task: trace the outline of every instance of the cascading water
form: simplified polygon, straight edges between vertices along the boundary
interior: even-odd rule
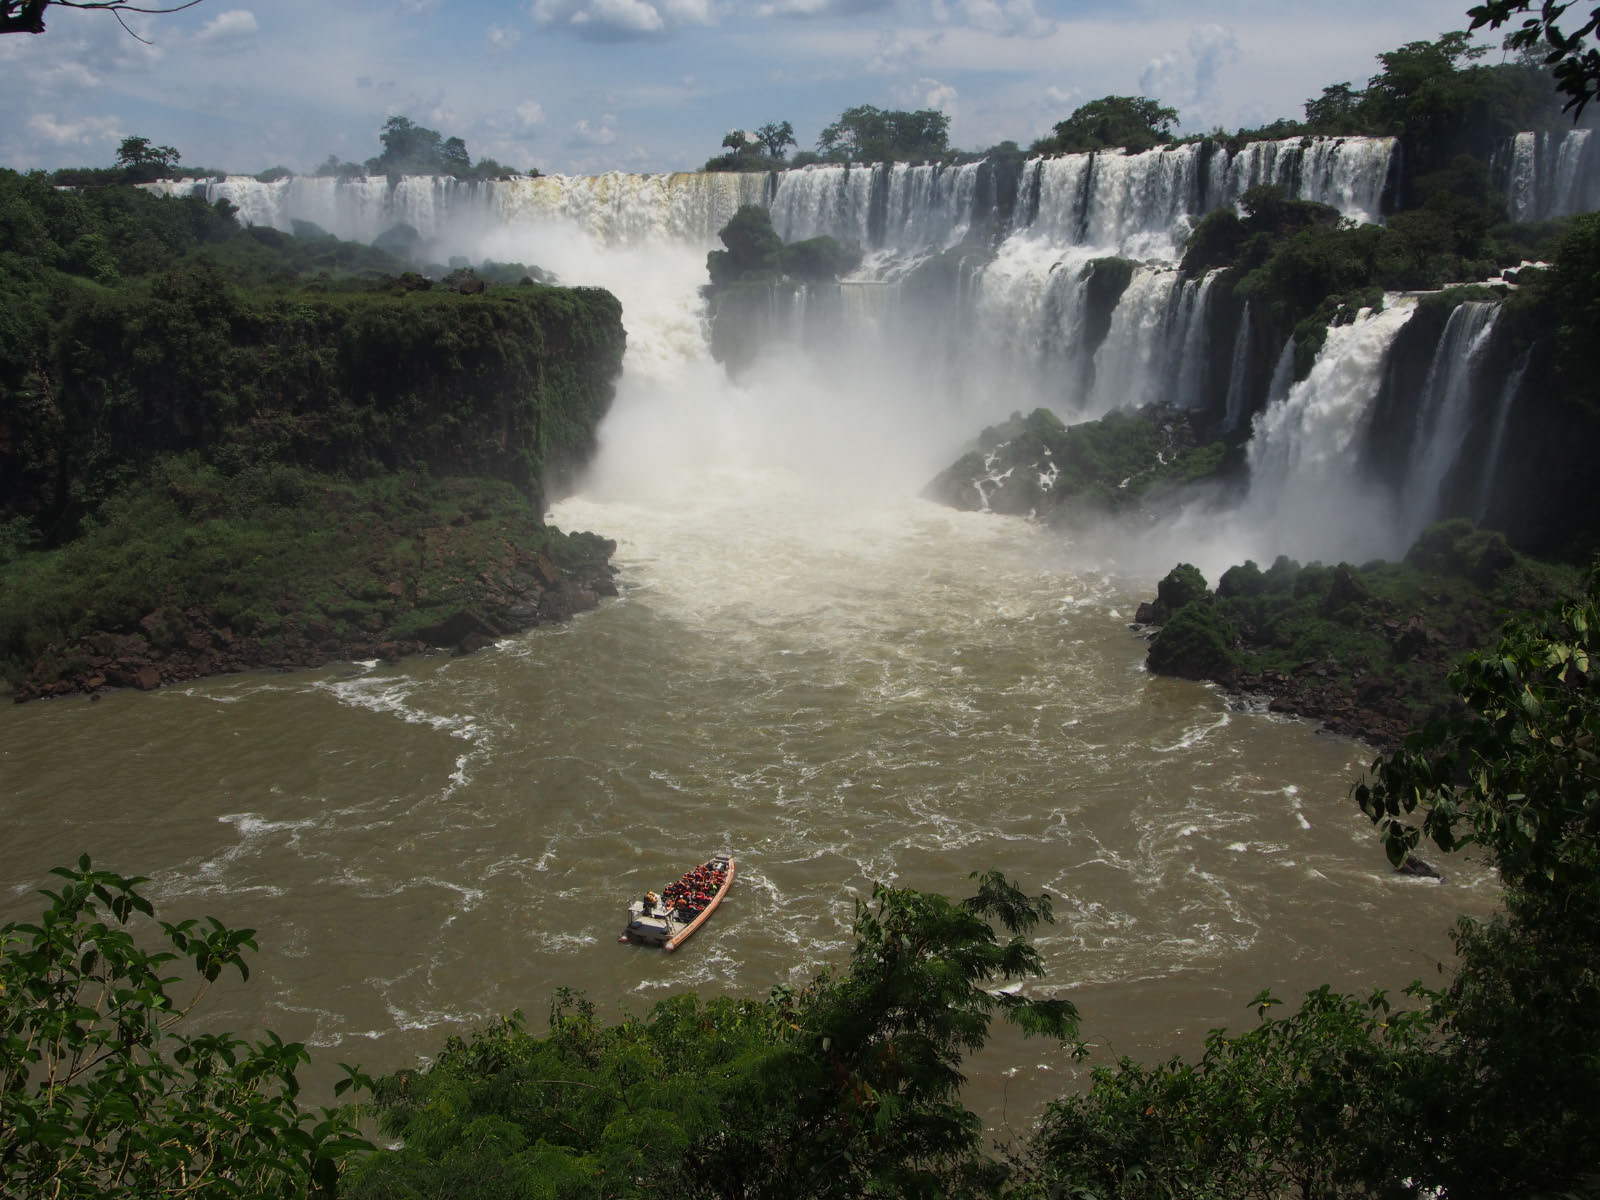
[[[1479,481],[1478,495],[1474,515],[1480,523],[1487,516],[1492,496],[1493,484],[1500,466],[1510,414],[1520,392],[1521,386],[1532,358],[1531,346],[1520,355],[1502,387]]]
[[[1440,494],[1449,472],[1455,467],[1468,431],[1474,392],[1482,359],[1491,337],[1500,305],[1490,302],[1465,302],[1453,309],[1428,370],[1400,501],[1400,521],[1407,545],[1439,514]]]
[[[1513,221],[1534,222],[1600,209],[1600,143],[1589,129],[1574,129],[1551,133],[1522,132],[1514,136],[1509,147],[1509,163],[1505,168],[1507,206]]]
[[[1246,372],[1248,368],[1251,332],[1250,306],[1248,300],[1242,310],[1230,360],[1230,369],[1223,428],[1227,433],[1236,430],[1244,416],[1246,384]]]
[[[559,985],[586,991],[609,1015],[681,989],[755,996],[847,957],[853,904],[876,880],[961,894],[969,871],[991,867],[1056,897],[1059,923],[1039,935],[1050,977],[1028,985],[1071,996],[1095,1041],[1147,1058],[1196,1049],[1206,1027],[1251,1022],[1245,1002],[1260,990],[1397,988],[1449,953],[1442,931],[1460,911],[1491,907],[1495,881],[1471,862],[1457,864],[1448,890],[1393,876],[1346,791],[1368,750],[1271,717],[1229,711],[1206,686],[1147,675],[1125,620],[1175,558],[1121,536],[1114,570],[1038,527],[916,500],[916,490],[980,421],[1040,402],[1039,378],[963,375],[957,404],[912,382],[901,342],[906,302],[884,272],[847,281],[840,299],[852,322],[878,321],[884,355],[805,356],[784,347],[734,384],[708,354],[698,291],[716,229],[742,204],[766,198],[762,177],[719,175],[520,180],[491,184],[221,184],[253,219],[288,229],[296,218],[365,239],[404,219],[435,254],[527,262],[619,294],[629,335],[625,370],[589,476],[553,519],[616,537],[623,595],[567,625],[534,631],[473,656],[340,665],[307,674],[231,677],[86,705],[9,706],[0,807],[0,919],[23,918],[48,866],[90,849],[102,866],[150,875],[165,916],[205,912],[265,931],[249,987],[219,994],[218,1027],[277,1031],[312,1046],[326,1087],[340,1059],[387,1073],[512,1008],[539,1012]],[[1061,389],[1078,410],[1148,399],[1211,305],[1209,285],[1158,264],[1102,266],[1116,310],[1092,313],[1078,290],[1096,257],[1129,252],[1155,221],[1087,209],[1060,229],[1124,229],[1133,242],[1101,245],[1024,221],[982,272],[953,271],[970,328],[937,331],[957,366],[1008,335],[1010,358],[1065,362],[1054,341],[1109,319],[1094,358],[1093,398]],[[1313,485],[1342,478],[1382,356],[1409,303],[1392,299],[1385,311],[1331,331],[1316,367],[1259,421],[1251,502],[1272,517],[1293,497],[1332,522],[1344,501]],[[789,237],[874,229],[873,204],[901,203],[927,215],[915,236],[885,229],[882,251],[909,260],[966,238],[962,172],[909,168],[874,198],[874,170],[827,168],[778,181]],[[740,882],[712,928],[670,959],[615,945],[621,899],[720,849],[740,858]],[[1002,1041],[974,1065],[971,1101],[993,1121],[1023,1120],[1072,1083],[1068,1056]],[[1188,207],[1149,206],[1182,221],[1270,159],[1181,148],[1147,164],[1098,156],[1108,189],[1119,170],[1187,180]],[[1264,539],[1302,557],[1338,543],[1258,518]],[[1374,942],[1367,922],[1328,922],[1327,913],[1394,911],[1411,914],[1402,931]]]
[[[1377,555],[1397,556],[1410,542],[1395,529],[1382,493],[1365,474],[1358,445],[1376,397],[1388,349],[1416,306],[1412,298],[1390,295],[1377,314],[1364,310],[1354,322],[1329,329],[1326,342],[1308,376],[1292,386],[1283,400],[1270,405],[1257,417],[1249,449],[1250,490],[1243,521],[1258,540],[1251,557],[1268,562],[1278,553],[1305,554],[1308,544],[1322,557],[1364,560]]]

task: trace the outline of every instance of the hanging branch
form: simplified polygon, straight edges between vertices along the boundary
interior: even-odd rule
[[[107,10],[113,13],[126,32],[140,41],[147,41],[131,29],[123,17],[123,13],[156,14],[174,13],[197,5],[202,0],[186,0],[186,2],[156,7],[147,7],[124,0],[0,0],[0,34],[15,33],[41,33],[45,32],[44,13],[49,5],[86,10]]]

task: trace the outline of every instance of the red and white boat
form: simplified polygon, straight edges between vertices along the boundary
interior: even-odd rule
[[[667,951],[673,951],[700,928],[720,904],[731,886],[735,875],[735,863],[731,857],[715,857],[688,872],[658,893],[652,891],[630,903],[628,925],[619,936],[618,941],[662,946]]]

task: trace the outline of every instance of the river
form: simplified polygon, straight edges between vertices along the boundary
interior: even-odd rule
[[[178,687],[12,706],[0,712],[0,921],[36,914],[49,868],[88,852],[100,866],[143,876],[163,918],[207,914],[260,931],[250,981],[221,984],[201,1010],[210,1026],[305,1041],[313,1051],[307,1098],[324,1103],[340,1060],[380,1073],[411,1065],[474,1024],[520,1008],[537,1030],[557,987],[584,990],[608,1017],[639,1010],[675,989],[757,996],[847,960],[854,906],[877,881],[962,895],[970,872],[992,868],[1054,899],[1056,922],[1038,934],[1049,975],[1028,987],[1073,998],[1098,1057],[1193,1051],[1213,1025],[1253,1023],[1249,1000],[1268,986],[1286,998],[1325,981],[1353,991],[1436,977],[1455,915],[1493,907],[1494,879],[1472,862],[1449,862],[1447,885],[1395,876],[1348,790],[1372,752],[1296,721],[1238,708],[1209,686],[1148,675],[1132,614],[1180,555],[1214,568],[1249,531],[1114,529],[1080,545],[1027,520],[938,508],[917,492],[980,426],[1034,399],[964,387],[934,404],[905,382],[892,354],[820,362],[780,356],[736,385],[707,356],[695,290],[704,277],[704,245],[599,248],[568,227],[488,234],[492,257],[551,264],[568,280],[608,285],[622,295],[630,339],[625,374],[591,474],[551,519],[617,538],[620,596],[564,625],[534,630],[476,654],[216,678]],[[738,883],[710,924],[676,955],[616,943],[626,900],[717,851],[737,857]],[[970,1099],[991,1123],[1020,1130],[1042,1101],[1082,1077],[1063,1052],[1006,1036],[973,1064]]]

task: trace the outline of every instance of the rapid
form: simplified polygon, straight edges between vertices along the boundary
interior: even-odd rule
[[[51,868],[87,851],[100,866],[143,876],[163,918],[205,914],[259,930],[251,980],[220,985],[203,1008],[208,1025],[308,1042],[313,1096],[349,1061],[377,1073],[412,1065],[472,1025],[520,1008],[537,1030],[556,988],[581,989],[612,1017],[678,989],[757,996],[846,960],[854,908],[877,882],[962,894],[969,872],[993,868],[1054,899],[1056,921],[1038,936],[1049,976],[1026,986],[1072,998],[1098,1055],[1192,1052],[1214,1024],[1252,1024],[1251,998],[1269,986],[1285,999],[1323,982],[1354,992],[1436,978],[1455,916],[1492,908],[1495,880],[1472,860],[1445,862],[1446,884],[1395,876],[1348,791],[1372,750],[1229,700],[1210,686],[1148,675],[1132,613],[1176,558],[1171,537],[1117,529],[1084,546],[1025,520],[939,508],[918,491],[984,423],[1043,401],[1014,385],[930,393],[889,344],[851,345],[827,360],[781,349],[735,383],[710,359],[700,318],[705,249],[750,182],[686,208],[669,185],[612,176],[608,182],[482,197],[447,227],[460,253],[537,264],[620,295],[630,341],[623,376],[590,473],[549,519],[616,538],[620,596],[564,625],[533,630],[474,655],[218,678],[160,691],[14,706],[0,714],[0,920],[27,919]],[[739,860],[736,888],[708,926],[676,955],[616,944],[627,898],[722,850]],[[1002,1036],[972,1064],[971,1101],[992,1125],[1021,1129],[1043,1100],[1075,1085],[1081,1071],[1055,1048]],[[1251,530],[1230,530],[1218,546],[1248,546]]]

